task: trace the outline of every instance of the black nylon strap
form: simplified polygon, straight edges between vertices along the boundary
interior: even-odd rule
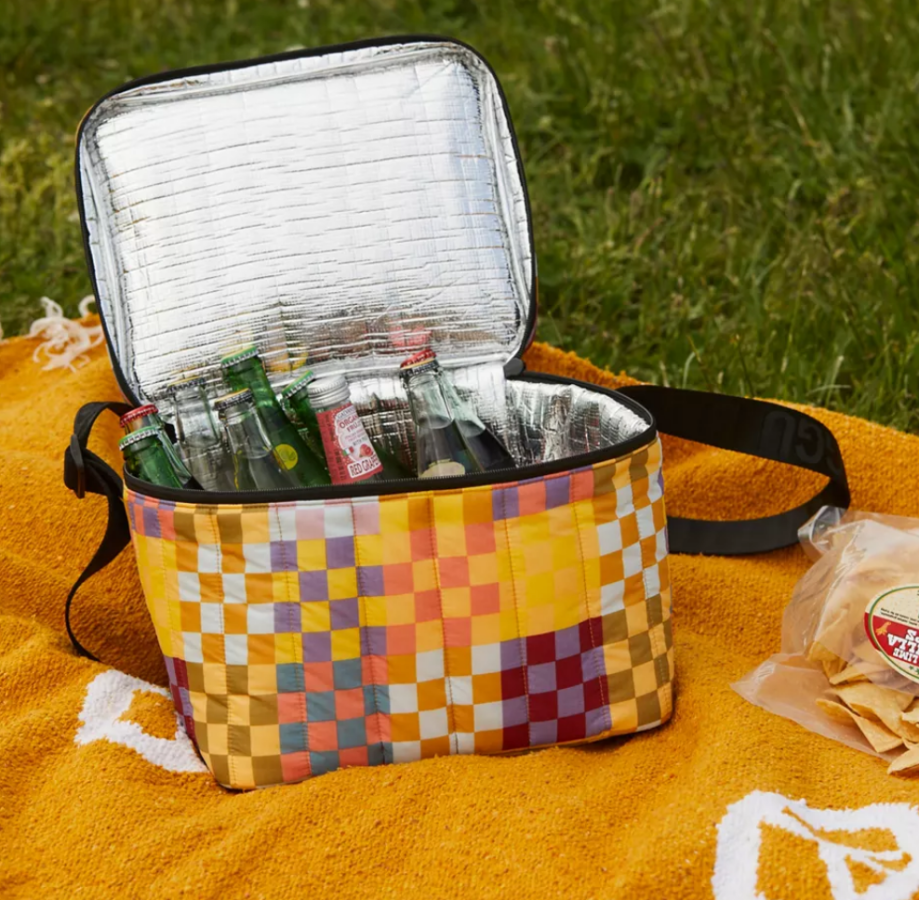
[[[106,496],[108,503],[108,513],[106,531],[96,552],[69,592],[65,606],[65,624],[68,635],[74,647],[79,654],[98,662],[97,657],[85,648],[76,637],[71,627],[71,607],[76,592],[87,579],[113,561],[130,541],[130,530],[122,500],[123,486],[121,477],[100,457],[86,448],[88,438],[94,424],[100,414],[108,410],[120,416],[132,409],[130,405],[118,402],[95,402],[83,406],[76,415],[70,444],[64,453],[64,483],[81,498],[88,492]]]
[[[701,520],[668,516],[669,545],[672,553],[734,555],[764,552],[796,544],[798,528],[825,504],[846,508],[851,500],[847,479],[837,441],[827,427],[809,415],[774,403],[732,396],[649,385],[633,385],[619,390],[647,408],[656,418],[659,430],[665,434],[792,465],[825,475],[830,480],[814,497],[792,510],[759,519],[727,521]]]

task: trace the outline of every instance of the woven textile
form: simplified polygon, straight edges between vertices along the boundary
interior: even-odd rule
[[[245,788],[295,781],[345,766],[400,762],[456,753],[495,753],[634,732],[662,723],[671,714],[672,645],[660,444],[656,441],[634,455],[562,474],[506,485],[340,500],[254,505],[194,505],[155,500],[128,491],[126,499],[143,588],[164,656],[176,707],[214,776],[224,785]]]

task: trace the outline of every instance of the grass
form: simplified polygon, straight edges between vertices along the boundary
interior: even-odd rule
[[[919,113],[919,6],[909,0],[628,0],[413,0],[224,0],[6,0],[0,19],[0,319],[7,334],[23,331],[41,312],[37,298],[51,295],[71,314],[88,291],[72,179],[73,133],[85,109],[103,93],[129,78],[169,68],[391,33],[430,32],[461,36],[492,62],[508,94],[531,190],[540,274],[540,337],[606,365],[660,383],[818,403],[914,431],[919,430],[919,294],[914,280],[919,249]]]

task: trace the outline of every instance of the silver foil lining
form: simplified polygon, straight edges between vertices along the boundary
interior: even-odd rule
[[[603,449],[613,448],[647,430],[649,424],[631,409],[609,396],[574,385],[518,380],[505,381],[502,367],[485,365],[447,372],[461,396],[471,402],[487,426],[502,439],[519,466],[559,460]],[[351,383],[351,395],[373,441],[396,455],[410,468],[414,469],[414,430],[406,396],[400,382],[394,378],[381,377]]]
[[[529,218],[511,131],[495,79],[479,56],[450,42],[421,42],[370,47],[172,78],[115,93],[96,108],[81,130],[79,164],[84,216],[100,308],[107,325],[112,351],[132,392],[141,400],[154,398],[177,376],[204,375],[212,392],[219,389],[218,359],[243,345],[257,343],[274,380],[285,381],[305,361],[354,377],[392,371],[421,341],[432,345],[447,367],[506,361],[524,344],[533,292]]]

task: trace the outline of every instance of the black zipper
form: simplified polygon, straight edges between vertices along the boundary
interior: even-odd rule
[[[510,380],[578,386],[610,397],[638,414],[649,426],[636,436],[613,446],[558,460],[470,475],[437,477],[421,480],[416,478],[398,479],[364,485],[336,485],[319,488],[294,488],[265,491],[253,490],[230,492],[216,492],[164,487],[141,480],[125,471],[124,478],[127,487],[136,492],[156,499],[205,505],[235,504],[260,504],[304,500],[325,500],[409,493],[413,491],[434,491],[499,484],[555,474],[628,455],[650,443],[657,435],[657,427],[653,417],[645,408],[630,398],[615,391],[582,381],[544,374],[523,373]]]
[[[75,182],[85,257],[101,323],[108,347],[112,348],[108,327],[102,310],[86,224],[80,165],[80,153],[85,127],[98,107],[109,98],[136,88],[184,77],[192,77],[222,71],[228,71],[270,63],[395,44],[444,43],[463,47],[481,61],[494,79],[505,116],[517,164],[525,208],[530,256],[530,297],[523,343],[512,358],[518,357],[532,340],[535,334],[537,312],[535,298],[537,271],[531,207],[522,159],[506,96],[493,67],[472,47],[459,39],[437,35],[414,34],[410,35],[395,35],[300,50],[289,51],[249,59],[203,65],[171,70],[134,79],[109,91],[94,104],[83,117],[76,136],[75,167]],[[110,351],[110,356],[118,385],[127,400],[135,405],[140,403],[124,376],[119,359]]]

